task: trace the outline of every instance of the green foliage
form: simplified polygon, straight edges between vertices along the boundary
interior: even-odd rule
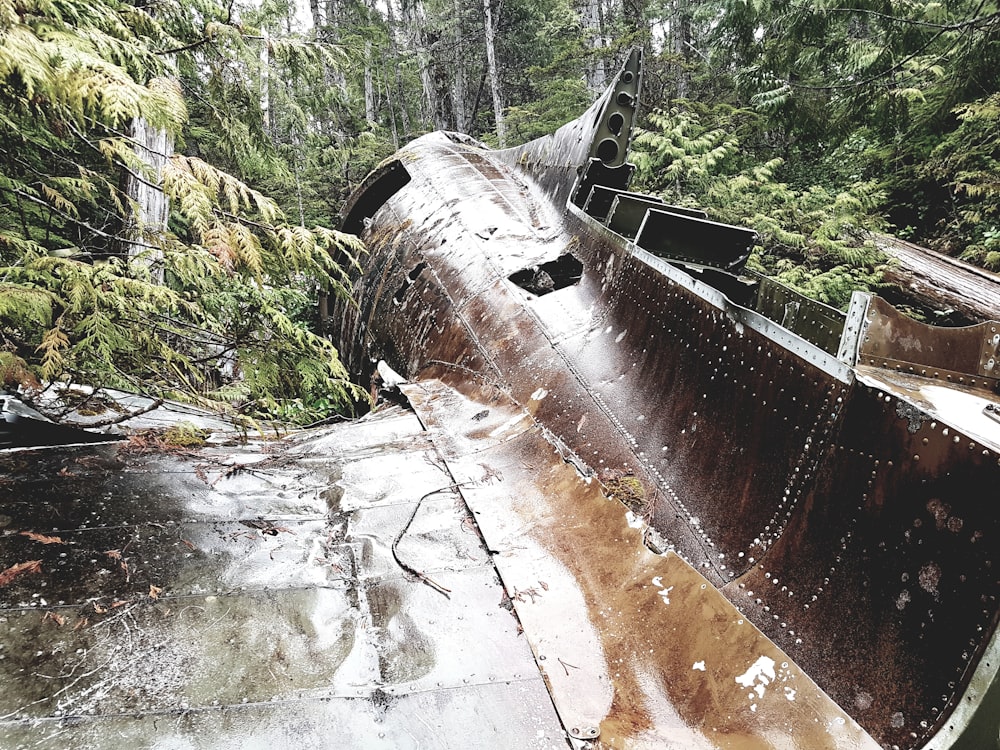
[[[330,229],[289,224],[275,200],[193,154],[169,154],[161,172],[151,168],[128,134],[129,124],[138,119],[181,138],[189,115],[184,97],[156,50],[213,50],[207,68],[226,60],[226,49],[246,45],[253,32],[229,22],[226,9],[202,3],[194,15],[165,11],[154,20],[141,9],[115,0],[80,3],[73,0],[0,0],[0,271],[0,350],[5,380],[66,379],[209,398],[225,384],[237,384],[244,397],[233,402],[243,411],[256,412],[278,399],[323,396],[333,408],[348,408],[363,393],[351,384],[332,344],[308,330],[305,294],[322,288],[345,294],[348,272],[333,260],[334,254],[351,262],[363,250],[357,240]],[[145,182],[159,182],[171,205],[170,232],[127,235],[136,207],[123,188],[123,172]],[[212,108],[221,123],[232,125],[217,142],[248,172],[249,155],[263,152],[224,108]],[[273,45],[273,53],[291,67],[330,57],[319,46],[284,40]],[[239,159],[237,141],[247,145]]]
[[[736,96],[767,118],[770,141],[779,147],[794,184],[806,186],[805,177],[838,192],[857,180],[877,180],[885,196],[875,208],[918,241],[983,263],[990,251],[987,234],[995,228],[991,181],[995,171],[989,159],[997,144],[995,95],[1000,85],[1000,18],[996,3],[919,1],[904,3],[837,2],[801,3],[732,0],[722,3],[723,12],[714,31],[712,66],[730,74]]]
[[[510,131],[510,138],[512,143],[524,143],[554,131],[563,124],[575,118],[589,103],[589,96],[585,81],[580,77],[565,79],[551,77],[550,72],[546,70],[537,70],[533,76],[539,78],[538,91],[538,98],[521,105],[512,105],[507,110],[507,124]]]
[[[508,103],[506,115],[511,142],[523,143],[551,132],[579,115],[592,101],[594,93],[588,89],[584,68],[599,63],[597,56],[588,49],[577,7],[565,0],[547,0],[543,2],[519,3],[502,7],[508,28],[516,33],[504,33],[499,53],[515,64],[504,73]]]
[[[953,209],[947,219],[949,232],[968,239],[961,256],[995,270],[1000,270],[1000,165],[1000,94],[995,94],[959,107],[954,111],[960,123],[957,128],[946,135],[934,149],[920,171],[921,176],[948,187],[951,193]]]
[[[854,291],[877,291],[881,285],[881,271],[876,267],[841,264],[826,269],[807,263],[803,264],[786,257],[781,258],[756,252],[751,258],[748,265],[758,271],[772,277],[809,297],[846,311]]]
[[[797,189],[779,178],[786,164],[780,157],[757,163],[742,147],[737,133],[749,140],[760,136],[761,119],[752,112],[723,105],[715,108],[678,106],[669,112],[653,111],[648,122],[657,129],[645,129],[636,139],[634,157],[642,185],[657,190],[669,203],[704,208],[715,220],[752,227],[759,233],[759,244],[767,253],[756,256],[758,270],[773,275],[819,300],[842,307],[849,301],[849,289],[870,288],[877,280],[877,268],[885,259],[864,236],[866,231],[883,227],[876,210],[883,196],[876,182],[858,181],[835,193],[820,184]]]
[[[641,181],[651,188],[667,191],[676,202],[700,195],[721,175],[736,169],[739,162],[740,151],[735,121],[740,113],[730,107],[721,107],[714,111],[700,113],[688,106],[676,106],[669,113],[654,109],[648,116],[649,125],[656,129],[639,130],[635,139],[633,156]],[[704,125],[705,121],[712,122],[712,126]]]

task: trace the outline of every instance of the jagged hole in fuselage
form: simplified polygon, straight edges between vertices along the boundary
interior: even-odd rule
[[[580,281],[583,271],[583,263],[570,253],[565,253],[555,260],[540,264],[515,272],[508,277],[510,281],[531,294],[541,296],[576,284]]]

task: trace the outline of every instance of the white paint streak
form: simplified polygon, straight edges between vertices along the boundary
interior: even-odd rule
[[[526,415],[522,414],[518,414],[513,417],[493,430],[489,435],[490,438],[496,438],[502,435],[518,424]]]
[[[705,672],[706,671],[706,664],[704,660],[693,663],[692,669]]]

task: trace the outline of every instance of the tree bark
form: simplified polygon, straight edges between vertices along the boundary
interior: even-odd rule
[[[364,89],[365,107],[365,111],[366,121],[370,124],[376,123],[374,84],[373,78],[372,45],[370,39],[365,45]]]
[[[398,104],[400,112],[401,123],[404,136],[412,132],[410,120],[407,108],[407,99],[402,78],[401,66],[398,62],[399,58],[398,47],[396,41],[397,26],[393,6],[393,0],[386,0],[386,18],[388,30],[389,47],[395,69],[395,76],[396,90],[399,100]],[[395,120],[393,126],[395,130]]]
[[[270,92],[269,35],[266,29],[261,30],[262,38],[260,48],[259,97],[263,130],[269,134],[272,134],[270,103]]]
[[[310,10],[314,29],[318,35],[320,30],[325,25],[322,14],[319,0],[310,0]]]
[[[453,0],[452,6],[454,15],[452,41],[453,46],[452,65],[453,72],[452,105],[456,130],[463,133],[468,132],[470,124],[467,120],[466,111],[466,101],[467,97],[465,67],[465,61],[462,52],[462,10],[460,0]]]
[[[672,48],[675,58],[674,62],[676,94],[677,98],[688,98],[690,85],[690,76],[688,64],[692,48],[691,33],[691,20],[689,4],[688,0],[674,0],[672,4],[672,11],[670,25]]]
[[[164,130],[152,127],[144,118],[137,118],[131,122],[130,133],[137,155],[149,168],[147,174],[138,176],[129,173],[126,179],[126,192],[135,204],[135,211],[123,234],[130,265],[146,269],[154,281],[160,284],[164,283],[163,252],[153,248],[166,231],[169,211],[169,201],[162,188],[162,171],[169,154],[173,151],[173,138]]]
[[[873,239],[880,250],[890,257],[891,262],[884,271],[882,280],[896,287],[903,297],[920,306],[943,312],[953,310],[966,320],[973,323],[1000,319],[1000,276],[946,255],[886,235],[875,235]]]
[[[590,58],[587,63],[585,72],[588,88],[593,92],[602,92],[606,86],[607,74],[602,50],[605,46],[603,23],[602,0],[583,0],[580,10],[581,21],[583,25],[587,43],[592,52]]]
[[[401,5],[404,23],[410,30],[410,48],[415,51],[419,67],[421,83],[424,95],[422,99],[424,104],[422,121],[432,121],[436,129],[445,129],[446,125],[441,119],[441,107],[433,73],[434,63],[433,58],[436,36],[428,31],[424,9],[419,0]]]
[[[637,33],[637,41],[648,53],[650,46],[650,33],[648,24],[646,18],[646,0],[623,0],[622,11],[625,28],[629,30]]]
[[[484,18],[487,60],[494,110],[498,145],[501,149],[506,147],[506,131],[504,119],[501,86],[497,68],[495,46],[495,28],[490,0],[483,0],[485,19]]]

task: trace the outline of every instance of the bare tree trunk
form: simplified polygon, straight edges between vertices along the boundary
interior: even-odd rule
[[[375,103],[372,60],[372,45],[370,41],[366,41],[365,50],[364,85],[365,109],[366,120],[370,124],[376,123]]]
[[[396,40],[397,27],[393,7],[393,0],[386,0],[386,15],[388,30],[389,46],[395,68],[396,87],[399,100],[399,106],[402,126],[405,136],[412,131],[407,106],[407,100],[402,79],[401,67],[398,63],[399,55]]]
[[[602,51],[605,45],[603,30],[603,23],[602,0],[583,0],[580,10],[581,21],[583,25],[588,45],[593,52],[587,63],[585,71],[588,88],[593,92],[603,91],[606,86],[606,69]]]
[[[169,201],[162,188],[162,171],[167,159],[173,148],[173,138],[164,130],[152,127],[144,118],[137,118],[131,122],[130,131],[136,153],[148,168],[144,174],[137,175],[129,174],[126,179],[126,192],[135,203],[135,211],[124,233],[129,261],[134,267],[146,269],[156,283],[164,283],[163,252],[157,249],[157,241],[166,233],[169,208]]]
[[[626,29],[637,34],[637,41],[645,50],[649,51],[650,41],[650,34],[648,24],[646,18],[646,4],[647,0],[623,0],[622,9],[624,24]]]
[[[394,151],[399,149],[399,140],[396,121],[395,108],[393,104],[392,95],[389,88],[388,77],[383,74],[383,84],[387,98],[386,100],[389,110]],[[405,106],[401,103],[400,105],[405,117]]]
[[[670,25],[672,48],[676,62],[674,63],[675,73],[676,97],[681,98],[687,98],[689,94],[690,82],[689,62],[692,48],[691,31],[691,20],[689,4],[689,0],[673,0]]]
[[[270,89],[269,60],[269,35],[267,29],[261,29],[262,38],[259,55],[260,61],[259,96],[263,130],[271,135]]]
[[[336,44],[340,37],[339,29],[344,22],[340,0],[327,0],[325,7],[325,24],[321,27],[316,27],[317,38],[332,44]],[[337,67],[324,65],[325,71],[325,79],[329,85],[336,86],[346,98],[348,94],[348,88],[345,74]]]
[[[423,92],[423,121],[432,121],[437,129],[445,129],[445,124],[441,122],[439,116],[440,108],[436,89],[434,84],[432,68],[433,68],[432,51],[434,40],[427,32],[427,25],[423,6],[418,0],[401,6],[401,11],[404,16],[404,24],[410,29],[410,46],[416,52]]]
[[[487,59],[494,109],[498,145],[501,149],[506,147],[506,132],[503,111],[502,95],[496,60],[495,45],[495,28],[491,6],[491,0],[483,0],[485,17],[484,22]]]
[[[467,119],[466,112],[466,102],[467,96],[464,57],[462,53],[462,20],[460,0],[453,0],[454,26],[452,38],[453,48],[452,66],[453,70],[453,83],[452,92],[453,110],[456,130],[463,133],[468,132],[470,124]]]

